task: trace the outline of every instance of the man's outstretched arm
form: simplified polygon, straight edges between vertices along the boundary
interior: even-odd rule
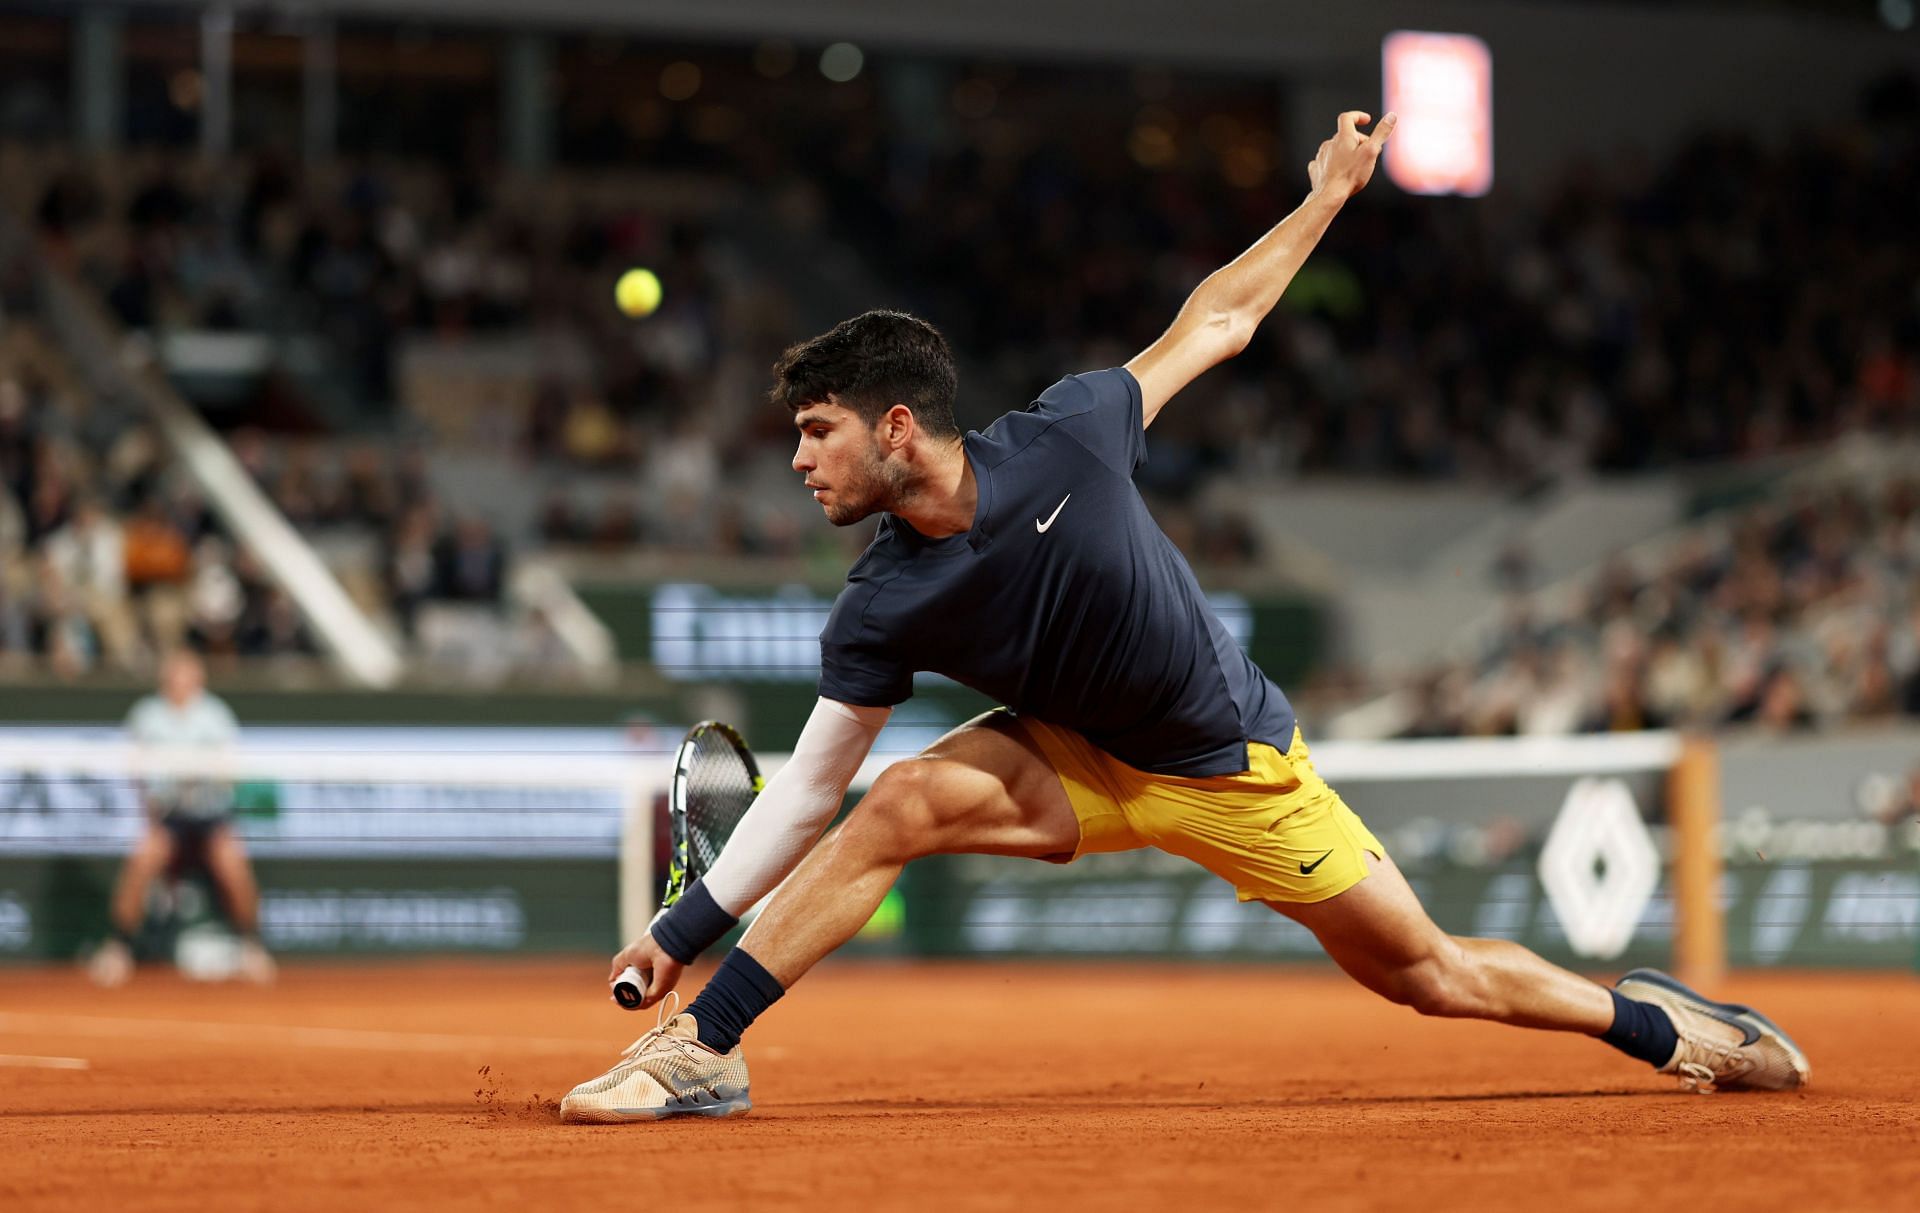
[[[1340,114],[1336,134],[1322,144],[1308,170],[1312,189],[1303,203],[1244,253],[1207,277],[1192,293],[1167,331],[1125,365],[1141,386],[1144,424],[1150,426],[1164,404],[1202,373],[1242,351],[1348,198],[1365,186],[1398,119],[1389,112],[1369,136],[1359,133],[1357,125],[1372,122],[1368,113],[1351,111]]]

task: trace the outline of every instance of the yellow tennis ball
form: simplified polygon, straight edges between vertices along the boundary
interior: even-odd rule
[[[617,281],[615,294],[617,306],[624,314],[634,317],[646,316],[656,310],[662,300],[663,288],[658,276],[652,271],[644,268],[634,268],[623,273]]]

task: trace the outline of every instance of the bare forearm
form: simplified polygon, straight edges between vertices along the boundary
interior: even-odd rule
[[[1228,328],[1247,335],[1274,307],[1302,265],[1325,234],[1343,203],[1319,192],[1309,194],[1302,204],[1238,257],[1209,276],[1195,289],[1183,309],[1199,316],[1228,317]]]
[[[1294,211],[1238,257],[1209,276],[1190,294],[1166,334],[1126,365],[1141,385],[1143,423],[1150,426],[1168,399],[1202,373],[1242,352],[1340,210],[1340,202],[1316,190]]]
[[[1125,365],[1140,385],[1143,423],[1150,426],[1166,402],[1200,374],[1241,352],[1325,233],[1343,203],[1370,180],[1376,160],[1398,118],[1388,113],[1370,137],[1359,134],[1357,124],[1372,119],[1360,110],[1341,114],[1334,137],[1322,143],[1308,171],[1312,190],[1301,205],[1240,256],[1211,275],[1194,290],[1167,331]]]

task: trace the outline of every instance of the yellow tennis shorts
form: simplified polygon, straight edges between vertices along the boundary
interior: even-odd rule
[[[1015,717],[1042,750],[1060,778],[1080,825],[1080,843],[1067,863],[1083,854],[1131,850],[1149,846],[1188,858],[1234,885],[1239,899],[1309,903],[1331,898],[1356,884],[1367,875],[1363,851],[1384,859],[1384,847],[1315,770],[1306,744],[1296,728],[1287,754],[1266,743],[1248,743],[1250,770],[1231,775],[1196,778],[1161,775],[1138,770],[1105,753],[1076,732],[1027,717]]]

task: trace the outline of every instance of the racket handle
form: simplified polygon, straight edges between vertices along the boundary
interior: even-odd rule
[[[632,966],[627,966],[613,983],[612,996],[615,1002],[624,1009],[630,1011],[640,1009],[648,984],[648,977]]]

